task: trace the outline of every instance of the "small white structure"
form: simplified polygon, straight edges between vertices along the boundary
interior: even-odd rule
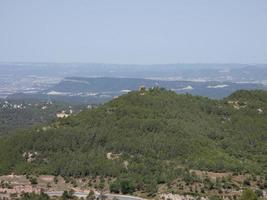
[[[47,109],[47,106],[44,106],[40,109],[44,110]]]
[[[67,114],[64,110],[60,113],[58,113],[56,114],[57,118],[66,118],[70,116],[70,114]]]
[[[259,108],[257,110],[259,114],[262,114],[263,113],[263,109]]]

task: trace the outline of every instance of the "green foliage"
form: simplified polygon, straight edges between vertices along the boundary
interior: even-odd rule
[[[100,182],[98,188],[101,190],[103,190],[105,186],[105,181],[103,177],[101,177]]]
[[[94,200],[95,198],[95,196],[94,191],[90,190],[89,194],[87,195],[86,200]]]
[[[34,185],[38,184],[37,179],[38,178],[32,176],[28,178],[30,179],[29,180],[32,185]]]
[[[61,197],[62,200],[67,200],[75,198],[74,197],[73,193],[74,195],[74,191],[72,190],[68,191],[64,191]]]
[[[12,189],[13,188],[10,182],[8,181],[1,180],[0,185],[1,188],[5,188]]]
[[[130,194],[134,192],[134,186],[131,180],[127,179],[122,180],[120,182],[121,190],[122,194],[128,194],[128,193]]]
[[[58,177],[56,176],[54,176],[53,180],[56,185],[58,182]]]
[[[36,124],[52,122],[56,118],[56,114],[64,110],[67,112],[70,111],[69,104],[58,102],[47,102],[39,100],[4,100],[0,99],[0,134],[4,134],[11,133],[13,129],[22,128],[26,128]],[[85,106],[72,105],[71,110],[76,113]]]
[[[242,193],[241,198],[240,196],[239,200],[258,200],[257,195],[250,189],[245,189]]]
[[[256,196],[257,194],[257,197],[263,197],[263,191],[258,189],[256,190],[255,191]]]
[[[120,187],[121,189],[120,184],[118,180],[115,181],[110,184],[110,192],[115,193],[120,193]]]
[[[107,103],[95,109],[83,111],[77,115],[51,123],[48,130],[43,130],[39,126],[26,130],[21,130],[7,136],[0,136],[0,174],[16,173],[21,174],[47,174],[60,175],[64,177],[80,177],[89,176],[114,177],[118,180],[109,188],[114,192],[131,193],[136,190],[145,190],[153,196],[157,189],[155,185],[163,183],[169,184],[179,177],[188,184],[199,181],[196,176],[185,169],[177,167],[182,166],[189,168],[219,172],[232,171],[237,173],[250,172],[266,174],[267,152],[266,132],[267,128],[267,93],[260,91],[238,92],[223,100],[213,100],[202,97],[187,95],[180,95],[163,89],[156,88],[148,90],[144,90],[140,92],[131,92]],[[203,194],[206,188],[224,187],[228,188],[233,186],[222,182],[214,183],[206,180],[205,187],[200,189]],[[29,161],[22,156],[26,152],[36,152],[34,159]],[[109,151],[118,156],[114,159],[106,159]],[[234,100],[239,105],[239,109],[234,108]],[[259,113],[259,107],[264,111]],[[100,187],[104,187],[103,181]]]
[[[222,199],[218,196],[214,195],[210,197],[209,196],[209,200],[220,200]]]
[[[146,191],[148,194],[148,196],[153,197],[155,196],[158,190],[158,186],[156,181],[152,180],[146,187]]]
[[[250,180],[251,179],[247,178],[243,181],[243,185],[246,186],[250,186],[251,184],[250,185]]]
[[[43,193],[39,194],[31,193],[24,193],[20,199],[21,200],[50,200],[49,196],[47,194]]]

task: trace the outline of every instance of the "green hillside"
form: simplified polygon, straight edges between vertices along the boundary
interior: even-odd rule
[[[224,100],[213,100],[203,97],[187,95],[181,95],[162,89],[152,89],[129,93],[111,101],[95,109],[85,111],[75,116],[58,121],[46,127],[35,127],[29,130],[22,131],[1,137],[0,142],[0,174],[14,173],[25,174],[49,174],[67,176],[109,176],[129,179],[134,188],[146,188],[161,183],[167,183],[180,176],[186,176],[186,171],[181,170],[181,168],[197,169],[221,172],[228,171],[267,174],[267,92],[259,91],[239,91]]]
[[[0,99],[0,134],[7,134],[15,129],[20,128],[24,128],[32,126],[38,124],[50,122],[56,118],[56,114],[64,110],[64,111],[69,112],[71,109],[73,113],[78,113],[80,110],[85,108],[85,105],[73,105],[65,103],[59,102],[46,101],[34,100],[20,100]]]

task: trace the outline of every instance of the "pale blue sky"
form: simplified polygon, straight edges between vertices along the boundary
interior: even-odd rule
[[[86,62],[142,64],[188,62],[251,63],[267,63],[267,0],[0,0],[0,61],[64,62]]]

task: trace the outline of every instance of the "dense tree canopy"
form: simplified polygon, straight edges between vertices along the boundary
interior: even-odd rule
[[[145,190],[154,187],[160,183],[167,183],[180,176],[189,181],[193,178],[187,170],[181,170],[181,167],[214,171],[228,171],[262,173],[267,174],[267,93],[262,91],[240,91],[223,100],[213,100],[203,97],[187,95],[178,95],[173,92],[157,88],[153,89],[131,92],[109,102],[95,109],[85,111],[75,116],[60,120],[44,127],[40,126],[14,133],[0,138],[0,174],[17,173],[49,174],[67,176],[107,176],[116,177],[119,182],[115,182],[112,186],[113,191],[131,192],[135,189],[141,188]]]

